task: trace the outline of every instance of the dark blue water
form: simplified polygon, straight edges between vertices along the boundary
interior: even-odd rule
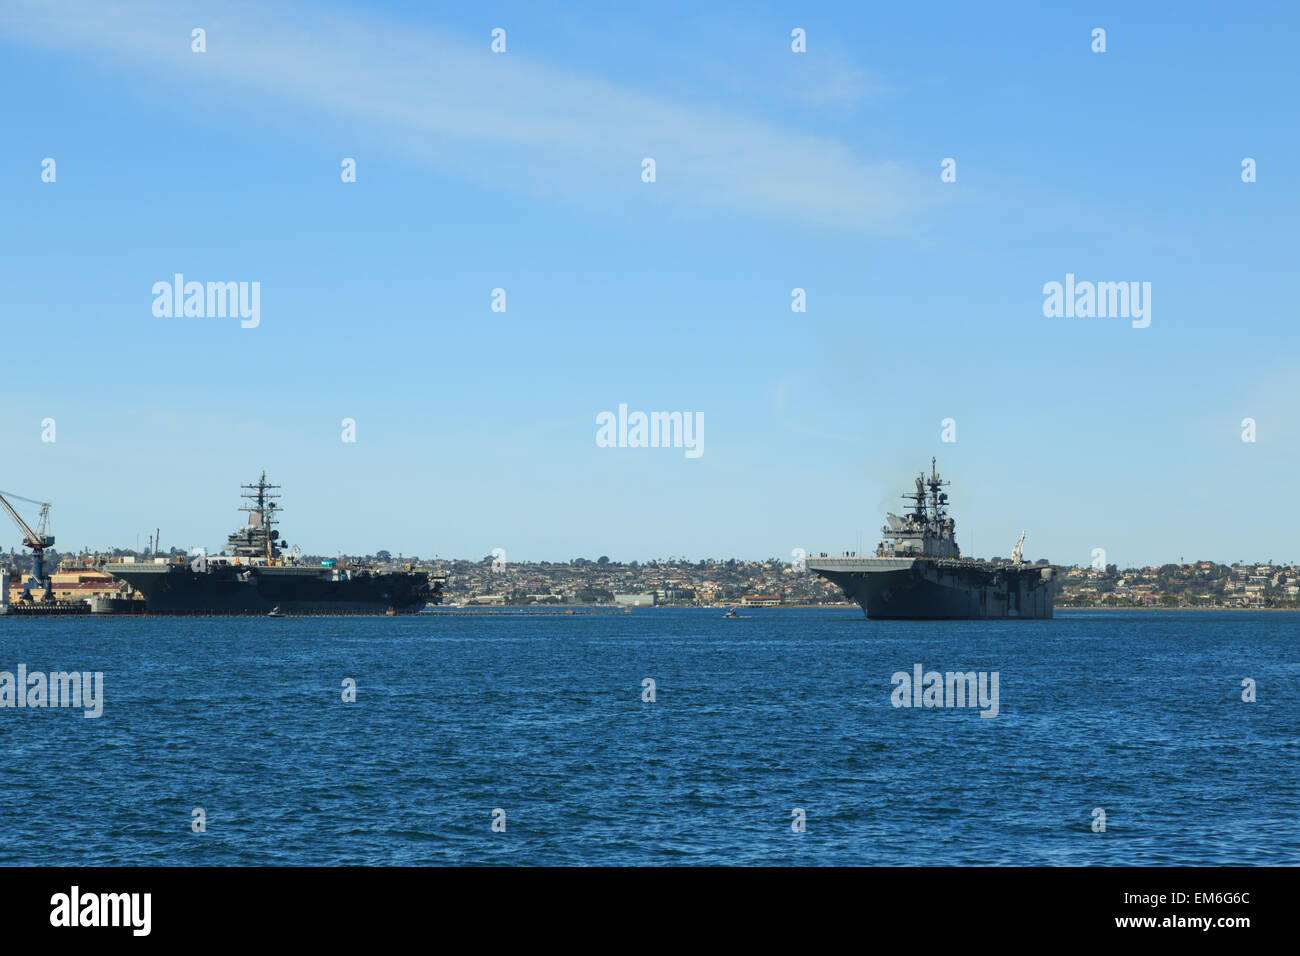
[[[99,720],[72,710],[0,709],[0,864],[1293,864],[1300,860],[1300,654],[1300,615],[1231,613],[1063,612],[1052,622],[867,623],[857,610],[748,610],[743,620],[722,621],[720,611],[655,609],[615,615],[223,620],[0,620],[0,669],[103,671],[107,703]],[[890,676],[919,662],[929,669],[998,671],[1000,714],[983,720],[976,709],[893,708]],[[1257,702],[1240,700],[1244,677],[1258,681]],[[191,810],[206,810],[207,832],[191,832]],[[341,701],[344,677],[357,682],[356,703]],[[791,832],[795,807],[806,810],[807,832]],[[506,832],[491,832],[493,809],[506,810]],[[1089,828],[1098,806],[1108,814],[1105,834]],[[657,701],[641,701],[645,677],[657,681]]]

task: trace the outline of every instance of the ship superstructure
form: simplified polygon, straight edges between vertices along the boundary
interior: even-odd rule
[[[913,504],[903,517],[889,512],[874,557],[842,556],[808,558],[806,568],[838,585],[845,594],[860,605],[869,619],[925,619],[1052,618],[1058,585],[1056,569],[1049,564],[1026,565],[1023,556],[1023,531],[1009,562],[990,562],[962,558],[955,536],[955,521],[947,514],[948,496],[942,489],[950,483],[940,478],[934,457],[930,475],[918,474],[915,493],[902,496]]]
[[[932,470],[928,480],[922,472],[915,480],[916,492],[901,496],[914,504],[903,518],[888,512],[886,516],[887,523],[881,530],[884,538],[877,547],[876,557],[899,557],[910,556],[960,559],[960,551],[955,538],[955,522],[947,513],[948,495],[940,490],[951,483],[941,479],[937,472],[936,459],[932,458]]]
[[[281,534],[273,527],[278,522],[277,513],[280,507],[277,502],[279,485],[268,484],[264,471],[256,483],[241,486],[244,490],[242,497],[250,501],[239,510],[250,513],[246,526],[228,536],[226,554],[245,559],[262,558],[272,562],[280,556],[279,538]]]

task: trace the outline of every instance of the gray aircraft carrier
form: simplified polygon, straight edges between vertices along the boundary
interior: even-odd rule
[[[390,614],[419,612],[429,603],[440,603],[444,576],[414,570],[382,571],[358,567],[340,567],[335,559],[322,562],[320,566],[298,564],[296,548],[286,557],[279,531],[274,529],[279,511],[277,486],[268,483],[264,472],[256,483],[243,486],[250,504],[241,509],[250,513],[247,525],[227,537],[227,554],[210,556],[200,552],[193,560],[145,564],[108,563],[102,569],[131,585],[143,597],[145,613],[176,615],[255,615],[280,616],[316,614]],[[115,614],[126,610],[119,601],[96,605],[92,610]]]
[[[916,493],[902,496],[914,504],[904,517],[889,513],[875,557],[816,557],[805,560],[808,569],[838,585],[845,594],[861,606],[868,619],[961,619],[1052,618],[1059,583],[1057,569],[1050,565],[1029,565],[1023,560],[1023,531],[1008,563],[963,559],[955,538],[955,522],[947,513],[948,495],[940,490],[949,483],[940,479],[932,457],[932,470],[928,480],[923,472],[916,479]]]

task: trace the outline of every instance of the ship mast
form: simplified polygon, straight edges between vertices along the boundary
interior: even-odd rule
[[[944,507],[947,503],[948,497],[945,493],[940,493],[940,488],[950,484],[950,482],[941,480],[936,468],[936,458],[932,456],[932,471],[930,479],[927,483],[930,490],[931,502],[931,514],[936,522],[941,522],[945,516]]]
[[[916,479],[916,492],[912,494],[903,494],[901,498],[914,502],[912,513],[917,522],[923,525],[926,520],[926,498],[924,488],[924,474],[922,471]]]
[[[274,501],[281,496],[272,491],[282,486],[268,484],[263,470],[256,484],[248,484],[240,486],[246,491],[240,496],[249,500],[252,504],[241,506],[240,511],[250,512],[249,529],[260,529],[264,540],[265,556],[269,562],[275,558],[275,544],[272,529],[277,522],[276,513],[280,506]]]

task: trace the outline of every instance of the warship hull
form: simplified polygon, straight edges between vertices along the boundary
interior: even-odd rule
[[[109,566],[106,570],[132,586],[144,599],[144,613],[166,615],[265,615],[276,609],[283,615],[311,615],[413,613],[441,600],[441,582],[431,582],[427,574],[415,572],[374,573],[291,566],[222,567],[199,571],[187,565],[141,565],[137,567]]]
[[[807,560],[808,569],[831,581],[860,606],[868,619],[1052,619],[1058,583],[1055,567],[1036,565],[1012,566],[965,560],[880,557],[876,558],[827,558]]]

